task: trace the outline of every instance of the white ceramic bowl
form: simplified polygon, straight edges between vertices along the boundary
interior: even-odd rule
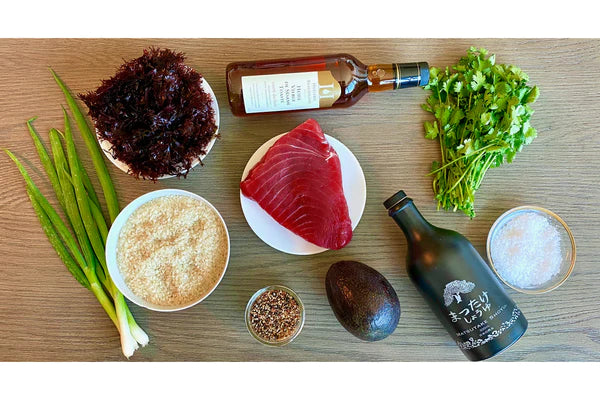
[[[199,303],[211,294],[219,284],[224,275],[228,265],[230,253],[230,239],[226,224],[219,212],[214,206],[202,197],[187,191],[176,189],[163,189],[150,192],[143,195],[134,200],[125,207],[119,214],[113,223],[108,234],[105,253],[108,271],[117,288],[122,292],[125,297],[134,303],[150,310],[168,312],[182,310],[193,306]],[[209,205],[217,214],[223,224],[227,238],[227,255],[224,267],[219,278],[213,287],[204,295],[200,298],[194,300],[187,304],[174,306],[155,305],[141,298],[132,292],[125,282],[117,263],[117,249],[118,241],[121,230],[131,214],[144,204],[151,200],[168,195],[182,195],[190,197]]]
[[[217,99],[212,89],[206,80],[202,77],[201,85],[202,89],[211,96],[211,104],[214,111],[214,117],[217,128],[215,132],[215,135],[211,141],[207,145],[205,154],[200,156],[192,163],[191,167],[192,169],[198,165],[208,154],[212,148],[217,138],[216,135],[218,134],[220,123],[220,117]],[[101,148],[108,159],[119,169],[129,174],[130,168],[127,164],[113,157],[110,151],[112,146],[109,141],[103,140],[97,134],[97,138]],[[163,175],[157,179],[164,179],[176,176],[174,175]]]
[[[537,206],[520,206],[508,210],[497,219],[490,229],[487,240],[486,247],[488,260],[493,270],[500,280],[513,289],[520,292],[530,294],[536,294],[545,293],[555,289],[565,282],[572,272],[574,268],[576,257],[576,247],[574,238],[569,227],[558,215],[551,211]],[[561,239],[561,251],[563,255],[559,273],[542,285],[534,287],[520,287],[510,283],[502,276],[496,268],[492,257],[494,237],[506,223],[518,215],[525,212],[528,213],[536,213],[545,216],[550,224],[559,232]]]
[[[281,225],[274,219],[254,201],[244,196],[240,189],[240,200],[244,217],[255,234],[268,245],[282,252],[295,255],[310,255],[319,253],[329,250],[307,241]],[[344,193],[347,203],[353,231],[357,226],[365,209],[366,201],[366,182],[364,174],[359,162],[352,152],[340,141],[328,135],[324,135],[338,155],[340,160]],[[270,148],[284,133],[272,138],[259,147],[249,160],[243,172],[241,182],[245,179],[253,167],[260,161]]]

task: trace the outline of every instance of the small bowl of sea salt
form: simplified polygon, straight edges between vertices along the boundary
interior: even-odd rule
[[[532,206],[521,206],[509,210],[500,216],[491,227],[487,240],[487,256],[492,268],[500,279],[506,284],[517,291],[525,293],[543,293],[551,291],[561,285],[571,273],[574,267],[576,256],[576,248],[574,238],[567,224],[556,214],[543,208]]]

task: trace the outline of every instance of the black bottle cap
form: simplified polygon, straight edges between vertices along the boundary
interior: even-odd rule
[[[398,89],[410,87],[423,86],[428,85],[430,73],[429,70],[429,66],[427,62],[419,62],[417,63],[411,63],[393,64],[395,71],[395,78],[394,89]]]
[[[383,204],[385,208],[389,210],[390,209],[396,205],[405,198],[408,197],[402,189],[395,194],[386,200]]]

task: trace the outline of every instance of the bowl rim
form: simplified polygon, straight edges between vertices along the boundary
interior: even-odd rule
[[[197,194],[181,189],[160,189],[143,194],[128,204],[119,214],[113,223],[109,231],[106,242],[105,256],[108,272],[118,290],[129,300],[137,305],[153,311],[166,312],[171,312],[183,310],[198,304],[207,298],[220,284],[227,270],[231,252],[230,237],[226,223],[219,211],[207,200]],[[151,303],[134,294],[124,280],[118,265],[116,257],[119,236],[123,227],[131,215],[141,206],[151,200],[170,195],[181,195],[193,198],[206,204],[215,211],[224,227],[227,240],[227,255],[223,269],[215,285],[200,298],[182,306],[164,306]]]
[[[510,209],[506,211],[497,218],[489,230],[486,243],[486,252],[489,264],[497,277],[506,285],[519,292],[527,294],[536,294],[547,293],[557,288],[563,284],[571,274],[574,268],[576,260],[576,244],[571,230],[564,220],[557,214],[552,211],[542,207],[529,205],[522,205]],[[526,289],[515,286],[506,281],[496,269],[491,254],[491,243],[493,235],[497,229],[500,222],[512,214],[522,211],[526,211],[528,210],[541,212],[549,216],[557,221],[563,226],[569,237],[571,244],[572,252],[570,266],[562,278],[553,285],[544,289]]]
[[[205,90],[210,96],[213,110],[216,129],[213,137],[207,145],[205,149],[205,154],[196,157],[193,162],[190,168],[187,172],[191,171],[194,168],[209,154],[217,138],[220,127],[220,113],[217,98],[207,80],[202,77],[200,84],[203,90]],[[119,169],[131,176],[129,165],[113,157],[110,151],[111,145],[109,141],[101,139],[98,134],[98,130],[94,127],[96,138],[102,151],[109,160]],[[177,175],[163,175],[157,178],[159,180],[175,177]]]
[[[285,346],[294,340],[301,332],[305,322],[305,308],[303,303],[298,294],[288,287],[283,285],[276,284],[264,287],[258,290],[252,295],[247,304],[244,315],[245,323],[247,329],[251,336],[261,343],[268,346],[277,347]],[[279,341],[274,341],[276,342],[266,340],[261,337],[252,329],[249,316],[251,308],[254,303],[259,296],[264,293],[273,290],[283,290],[292,296],[298,304],[301,310],[300,324],[294,334],[289,337]]]

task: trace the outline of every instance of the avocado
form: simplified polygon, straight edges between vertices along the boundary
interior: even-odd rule
[[[326,290],[329,303],[336,317],[343,327],[358,338],[367,341],[375,341],[383,339],[391,334],[396,329],[401,313],[399,300],[395,291],[391,285],[382,274],[365,264],[354,261],[342,261],[332,264],[327,273],[325,281]]]

